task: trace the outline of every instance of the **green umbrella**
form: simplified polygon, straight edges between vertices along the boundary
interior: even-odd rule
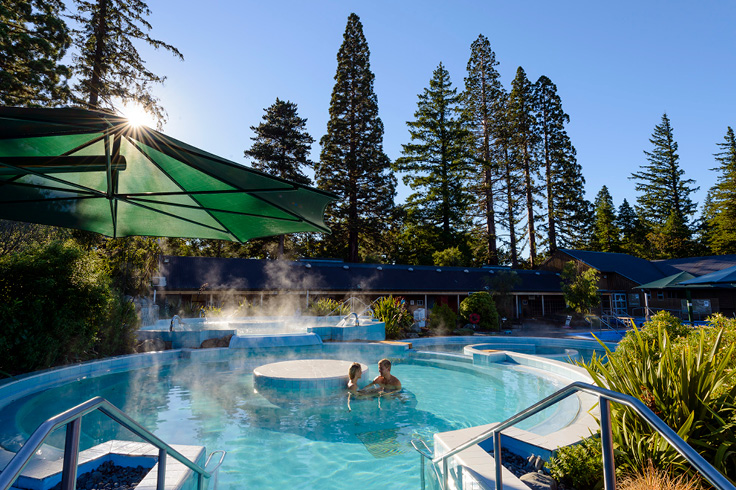
[[[76,109],[36,109],[0,107],[0,218],[87,230],[113,237],[136,235],[220,239],[242,242],[252,238],[299,232],[329,232],[323,221],[324,208],[336,197],[332,194],[277,178],[197,149],[149,128],[133,126],[124,118],[105,113]]]

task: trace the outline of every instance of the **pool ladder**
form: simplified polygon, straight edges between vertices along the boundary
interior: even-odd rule
[[[421,488],[425,490],[425,460],[429,460],[433,468],[441,490],[448,490],[449,476],[448,460],[460,452],[492,437],[495,468],[495,490],[502,490],[501,432],[506,429],[520,422],[578,392],[597,395],[599,399],[602,453],[605,490],[616,490],[610,411],[610,403],[614,402],[627,406],[632,409],[651,426],[715,488],[719,490],[736,490],[735,486],[680,437],[674,430],[667,425],[637,398],[582,382],[574,382],[567,386],[502,422],[497,424],[475,437],[439,456],[433,457],[424,441],[420,439],[411,440],[412,447],[420,454]],[[454,487],[462,488],[461,484]]]
[[[197,474],[197,490],[204,490],[204,480],[215,476],[226,455],[225,451],[213,451],[208,457],[203,467],[191,461],[102,397],[96,397],[47,420],[36,429],[23,446],[10,461],[0,474],[0,490],[9,490],[33,456],[40,448],[51,432],[66,424],[66,435],[62,473],[61,490],[74,490],[76,486],[77,468],[81,427],[81,418],[88,413],[98,410],[145,441],[159,449],[158,458],[157,490],[164,490],[165,486],[166,464],[167,456],[171,456]],[[220,453],[220,458],[216,466],[209,471],[205,470],[214,455]]]

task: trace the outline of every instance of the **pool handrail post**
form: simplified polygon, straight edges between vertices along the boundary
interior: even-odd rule
[[[157,490],[165,490],[166,458],[166,450],[162,448],[159,448],[158,457],[157,488],[156,486]]]
[[[615,465],[613,449],[613,443],[610,407],[611,401],[602,395],[599,395],[601,437],[604,486],[604,490],[616,490],[615,469]]]
[[[607,403],[601,403],[602,451],[607,452],[609,464],[604,466],[604,483],[608,482],[605,490],[615,490],[615,471],[613,460],[612,435],[610,429],[610,401],[615,402],[630,408],[642,418],[703,476],[709,483],[719,490],[736,490],[736,487],[697,452],[640,400],[634,397],[579,381],[575,381],[504,421],[494,425],[477,436],[432,459],[433,464],[442,463],[445,470],[443,477],[443,490],[447,490],[447,460],[460,452],[485,440],[518,423],[577,392],[598,396],[599,400]],[[496,490],[502,490],[499,477],[496,481]],[[604,422],[608,429],[603,426]]]
[[[159,456],[163,450],[165,455],[170,455],[202,478],[211,478],[218,469],[224,459],[224,453],[216,467],[210,472],[194,463],[139,424],[119,409],[103,398],[98,396],[80,404],[45,421],[29,436],[25,443],[0,473],[0,490],[9,490],[34,455],[40,448],[50,434],[65,424],[67,428],[62,474],[62,490],[74,490],[76,483],[76,477],[79,449],[79,441],[81,425],[81,418],[88,413],[98,410],[112,419],[120,425],[159,449]],[[158,490],[162,490],[164,486],[157,486]],[[164,475],[163,470],[158,476]],[[165,466],[165,456],[162,460]]]
[[[81,426],[81,417],[78,417],[66,424],[65,445],[62,472],[61,490],[76,490],[76,482],[80,440]]]
[[[493,431],[493,440],[494,456],[495,468],[496,488],[502,488],[502,453],[501,438],[501,434],[500,430],[498,431]]]

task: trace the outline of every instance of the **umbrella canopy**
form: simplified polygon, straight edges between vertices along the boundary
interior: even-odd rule
[[[676,287],[684,281],[695,278],[693,274],[682,270],[681,272],[649,283],[638,286],[636,286],[636,289],[663,289]]]
[[[220,239],[242,242],[252,238],[299,232],[330,232],[322,220],[325,208],[335,195],[277,178],[197,149],[149,128],[133,126],[124,118],[105,113],[76,109],[36,109],[0,107],[0,218],[87,230],[113,237],[136,235]]]

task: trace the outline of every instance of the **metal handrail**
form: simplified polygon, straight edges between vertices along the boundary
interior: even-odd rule
[[[629,407],[647,422],[682,456],[718,490],[736,490],[735,486],[709,463],[694,449],[685,442],[673,429],[668,426],[637,398],[583,382],[574,382],[504,421],[497,424],[475,437],[432,460],[433,465],[442,463],[443,469],[442,488],[447,490],[448,480],[448,459],[460,452],[489,438],[493,438],[495,469],[495,484],[497,490],[502,490],[501,431],[516,424],[575,393],[580,392],[599,396],[601,435],[605,490],[616,490],[610,411],[610,401],[616,402]]]
[[[208,458],[204,468],[194,463],[160,439],[102,397],[95,397],[62,413],[48,419],[37,428],[0,474],[0,490],[8,490],[20,475],[32,457],[40,448],[50,433],[66,424],[66,435],[62,473],[62,490],[75,490],[81,428],[81,418],[88,413],[98,410],[125,428],[159,449],[158,462],[157,490],[164,490],[166,462],[166,456],[170,455],[179,462],[198,474],[198,490],[203,490],[203,478],[210,479],[222,463],[225,456],[225,451],[214,451]],[[211,458],[217,452],[223,453],[216,467],[210,473],[205,469]]]

